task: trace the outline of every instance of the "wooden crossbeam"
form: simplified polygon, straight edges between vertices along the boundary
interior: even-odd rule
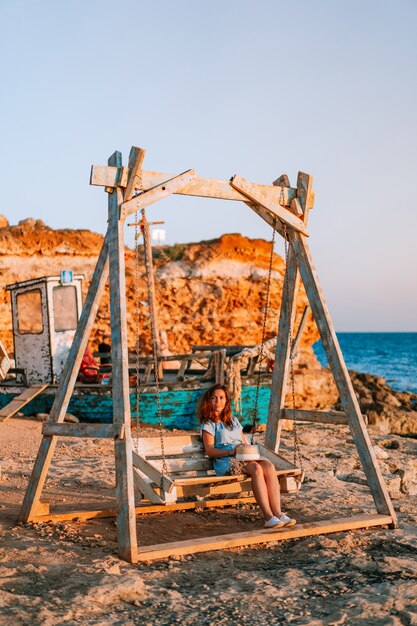
[[[391,516],[385,515],[360,515],[356,516],[301,524],[288,528],[254,530],[238,533],[173,542],[142,547],[138,550],[138,561],[149,561],[167,558],[173,556],[240,547],[304,537],[369,527],[390,525],[392,521]]]
[[[93,438],[114,438],[123,439],[125,431],[124,424],[90,424],[82,423],[78,424],[70,423],[64,423],[46,422],[42,428],[42,435],[47,436],[72,437]]]
[[[303,221],[286,208],[280,204],[279,197],[276,199],[277,190],[281,189],[272,186],[266,190],[261,190],[256,186],[250,183],[241,177],[236,175],[230,181],[231,186],[236,189],[252,201],[268,210],[277,217],[285,222],[291,227],[305,235],[309,236]]]
[[[295,420],[307,422],[329,424],[348,425],[348,418],[345,412],[341,411],[331,411],[311,410],[295,409],[295,416],[292,408],[283,408],[281,411],[281,419]]]
[[[120,213],[120,219],[123,220],[129,215],[134,212],[142,209],[168,196],[177,192],[191,182],[196,178],[196,173],[192,169],[163,182],[149,189],[127,201],[121,204]]]
[[[245,202],[247,201],[247,197],[231,186],[229,181],[197,177],[194,181],[180,190],[173,192],[180,195],[184,195]],[[128,176],[119,177],[118,168],[98,165],[93,165],[91,170],[90,185],[113,187],[117,186],[126,187]],[[173,178],[174,174],[149,171],[142,171],[142,188],[146,190],[151,188]],[[267,191],[274,198],[276,202],[279,202],[281,194],[280,189],[269,185],[253,184],[259,191]],[[286,185],[283,189],[283,199],[282,201],[285,206],[290,206],[292,199],[297,195],[297,190]]]
[[[254,503],[256,499],[252,496],[246,497],[238,497],[228,498],[192,501],[163,504],[154,504],[144,503],[135,507],[135,512],[137,516],[164,512],[164,513],[184,510],[205,509],[234,506],[238,504],[247,504]],[[93,510],[80,510],[57,513],[43,512],[43,508],[39,508],[40,512],[33,519],[34,523],[41,522],[50,522],[69,521],[74,520],[79,521],[91,519],[108,518],[116,517],[117,513],[116,508]],[[45,509],[49,507],[45,506]]]
[[[154,482],[159,486],[162,484],[164,491],[168,492],[168,493],[172,491],[174,484],[167,476],[163,476],[161,471],[150,462],[133,451],[133,466],[140,470],[140,471],[144,473]]]
[[[5,421],[12,417],[45,389],[49,384],[33,384],[19,395],[11,400],[9,403],[0,410],[0,422]]]

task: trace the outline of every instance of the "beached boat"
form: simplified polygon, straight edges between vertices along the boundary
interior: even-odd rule
[[[0,420],[10,417],[18,412],[28,415],[50,412],[58,384],[75,332],[82,306],[81,289],[83,276],[67,271],[58,276],[43,277],[8,285],[11,296],[15,364],[11,369],[8,360],[3,363],[3,374],[0,383]],[[193,429],[197,427],[196,414],[198,401],[205,389],[215,382],[224,382],[231,364],[239,359],[244,349],[248,357],[238,366],[241,388],[241,404],[235,408],[244,423],[252,423],[256,399],[256,392],[259,378],[259,390],[257,406],[257,422],[266,423],[272,373],[268,372],[256,372],[259,350],[242,346],[196,346],[190,354],[158,356],[160,377],[159,394],[163,427],[175,429]],[[96,353],[98,364],[97,382],[77,382],[67,411],[78,417],[80,421],[110,423],[112,418],[111,352]],[[132,419],[136,419],[138,393],[140,423],[152,425],[158,424],[158,390],[155,382],[153,357],[140,355],[138,363],[133,353],[129,360],[131,391],[130,395]]]

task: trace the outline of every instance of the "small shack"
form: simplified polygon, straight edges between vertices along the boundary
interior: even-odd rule
[[[74,275],[71,270],[63,270],[60,276],[43,277],[7,285],[7,289],[11,295],[15,367],[24,370],[27,384],[42,383],[54,383],[58,382],[64,367],[75,333],[82,308],[82,286],[83,274]]]

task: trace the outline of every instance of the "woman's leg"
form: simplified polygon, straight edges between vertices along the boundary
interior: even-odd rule
[[[277,477],[274,465],[268,460],[261,460],[256,462],[262,469],[268,497],[269,506],[275,516],[280,517],[282,513],[281,509],[280,488],[279,481]]]
[[[271,509],[269,496],[263,468],[257,461],[252,461],[245,464],[244,470],[252,478],[252,488],[254,496],[266,520],[269,520],[274,514]]]

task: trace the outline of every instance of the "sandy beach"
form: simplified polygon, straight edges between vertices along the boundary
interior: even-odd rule
[[[416,439],[370,432],[400,522],[399,529],[369,529],[265,544],[249,549],[242,548],[167,559],[158,562],[130,565],[117,558],[115,519],[16,525],[16,519],[41,437],[41,423],[34,418],[16,418],[0,425],[2,448],[0,495],[0,527],[2,539],[0,551],[0,624],[32,625],[79,624],[106,625],[233,624],[280,624],[384,626],[417,624],[417,516]],[[298,427],[307,480],[299,494],[284,496],[284,509],[300,522],[328,519],[376,511],[347,427],[302,425]],[[114,467],[112,442],[100,440],[67,440],[58,444],[42,499],[57,509],[100,509],[114,506]],[[256,505],[239,505],[234,508],[150,515],[137,518],[140,545],[262,528],[262,520]],[[292,434],[287,433],[281,453],[291,459]],[[144,428],[142,437],[156,432]]]

